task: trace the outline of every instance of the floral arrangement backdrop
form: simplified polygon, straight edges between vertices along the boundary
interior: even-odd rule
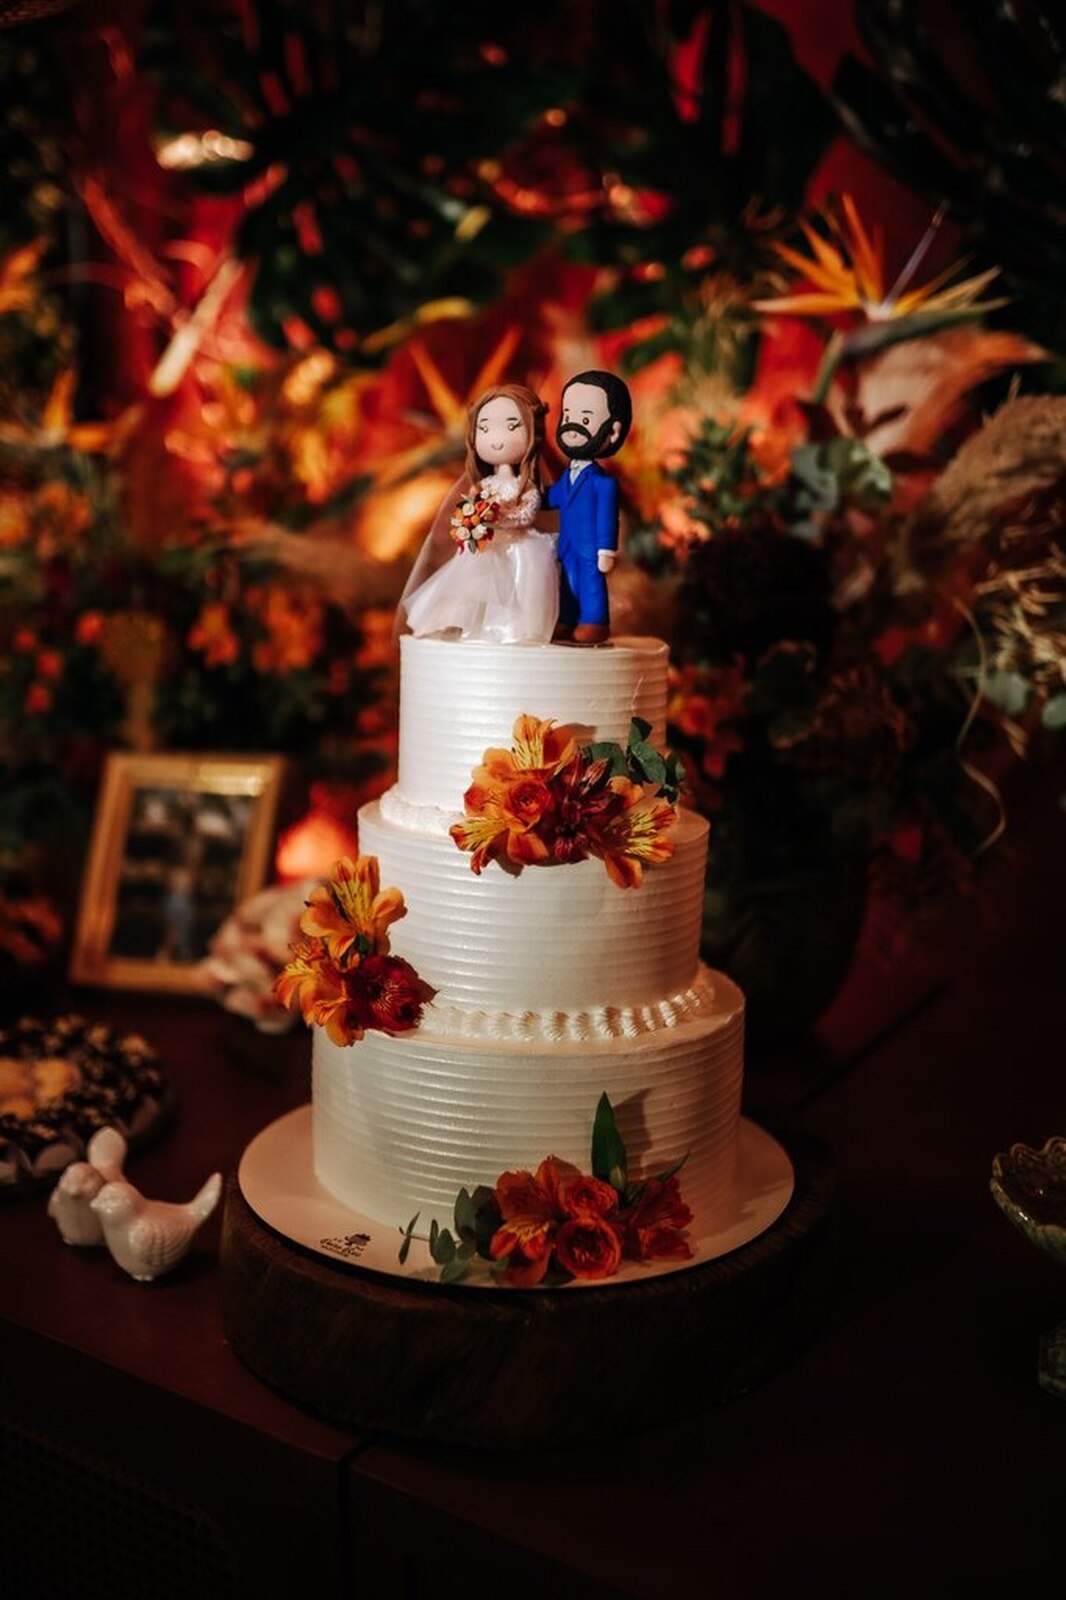
[[[628,565],[615,586],[616,626],[666,632],[675,656],[671,733],[713,830],[705,928],[707,953],[780,1014],[817,1011],[839,980],[861,929],[888,960],[926,907],[973,889],[977,864],[1009,823],[1008,768],[1055,738],[1066,720],[1064,507],[1066,411],[1059,389],[1064,39],[1041,3],[944,5],[826,7],[685,0],[539,5],[534,16],[408,0],[323,9],[270,0],[97,6],[86,0],[46,22],[31,4],[0,6],[0,761],[0,955],[23,966],[57,938],[104,753],[113,746],[287,750],[347,805],[386,775],[392,735],[390,612],[413,553],[460,456],[465,400],[496,377],[523,377],[556,402],[562,377],[581,364],[611,365],[630,377],[639,423],[616,464],[626,500]]]

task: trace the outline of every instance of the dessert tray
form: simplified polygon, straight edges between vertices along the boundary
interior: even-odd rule
[[[237,1173],[242,1195],[259,1220],[289,1241],[335,1263],[415,1281],[436,1282],[440,1272],[431,1259],[425,1237],[431,1218],[427,1213],[418,1220],[406,1264],[399,1264],[399,1251],[408,1217],[396,1217],[391,1224],[352,1210],[320,1184],[313,1169],[310,1103],[269,1124],[247,1147]],[[785,1211],[794,1191],[794,1169],[788,1154],[772,1136],[750,1120],[740,1120],[736,1166],[732,1184],[709,1213],[698,1213],[688,1233],[692,1259],[627,1263],[607,1280],[574,1279],[557,1287],[564,1291],[605,1289],[691,1269],[719,1258],[759,1237]],[[498,1283],[487,1267],[462,1280],[457,1288],[498,1290]],[[451,1226],[450,1213],[435,1218],[441,1226]]]

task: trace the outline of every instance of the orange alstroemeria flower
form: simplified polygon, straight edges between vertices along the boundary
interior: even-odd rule
[[[664,800],[645,801],[643,789],[622,776],[611,780],[611,788],[624,799],[624,808],[594,830],[594,848],[603,860],[609,876],[620,888],[638,887],[642,884],[645,863],[659,864],[671,858],[676,844],[667,836],[678,818],[676,808]]]
[[[490,749],[485,752],[483,764],[473,773],[473,786],[490,789],[499,784],[509,784],[519,774],[536,775],[543,780],[549,779],[578,757],[578,747],[572,733],[566,728],[557,727],[551,719],[545,720],[523,713],[514,722],[511,750]]]
[[[450,826],[450,835],[458,848],[471,854],[470,868],[476,875],[480,874],[486,864],[505,847],[505,840],[509,830],[508,818],[498,804],[486,804],[485,809]]]
[[[287,1010],[299,1010],[306,1024],[322,1026],[334,1043],[346,1046],[355,1036],[348,1025],[348,997],[342,973],[325,956],[325,947],[319,939],[303,939],[294,945],[291,959],[275,979],[274,994],[279,1003]]]
[[[319,986],[324,950],[321,940],[301,939],[292,945],[290,960],[278,975],[274,987],[276,998],[285,1009],[298,1010],[305,1015],[313,1002]]]
[[[394,887],[381,892],[377,858],[360,856],[354,862],[347,856],[335,863],[328,881],[313,891],[300,921],[301,931],[308,936],[324,940],[331,959],[346,964],[370,954],[388,954],[389,948],[388,927],[407,913],[402,892]]]
[[[549,1265],[554,1237],[565,1217],[563,1197],[568,1186],[582,1177],[576,1167],[555,1157],[549,1157],[540,1163],[535,1174],[525,1171],[503,1173],[496,1183],[495,1195],[503,1222],[491,1239],[490,1254],[496,1260],[517,1256],[510,1264],[505,1275],[508,1281],[518,1286],[528,1286],[541,1281]]]
[[[223,601],[208,601],[202,607],[199,617],[187,635],[186,642],[190,649],[203,653],[207,667],[227,665],[235,660],[239,653],[239,641],[231,626],[229,608]]]

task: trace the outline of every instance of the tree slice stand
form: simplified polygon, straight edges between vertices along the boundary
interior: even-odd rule
[[[589,1290],[477,1291],[340,1266],[276,1234],[249,1207],[235,1175],[228,1182],[222,1234],[222,1299],[225,1332],[234,1351],[256,1375],[286,1396],[339,1423],[425,1440],[514,1449],[602,1440],[612,1434],[681,1418],[737,1395],[767,1377],[808,1341],[823,1297],[819,1261],[833,1179],[825,1155],[808,1141],[786,1141],[796,1177],[792,1199],[779,1219],[752,1241],[708,1263],[637,1281],[612,1282]]]

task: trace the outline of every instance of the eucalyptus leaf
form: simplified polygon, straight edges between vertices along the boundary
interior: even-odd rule
[[[666,761],[650,744],[641,743],[630,747],[630,753],[645,781],[660,786],[665,782],[667,774]]]
[[[433,1260],[440,1265],[444,1265],[455,1259],[457,1249],[456,1242],[450,1231],[446,1229],[440,1229],[435,1239],[431,1244],[431,1253]]]
[[[440,1282],[447,1283],[459,1281],[468,1273],[470,1266],[469,1260],[456,1256],[442,1263],[439,1278]]]
[[[476,1223],[476,1216],[473,1198],[468,1190],[464,1186],[459,1192],[456,1200],[454,1212],[454,1222],[457,1233],[463,1238],[473,1235]]]
[[[401,1230],[403,1238],[399,1253],[399,1264],[404,1265],[408,1258],[413,1235],[413,1231],[418,1221],[419,1213],[415,1213],[405,1229]]]

